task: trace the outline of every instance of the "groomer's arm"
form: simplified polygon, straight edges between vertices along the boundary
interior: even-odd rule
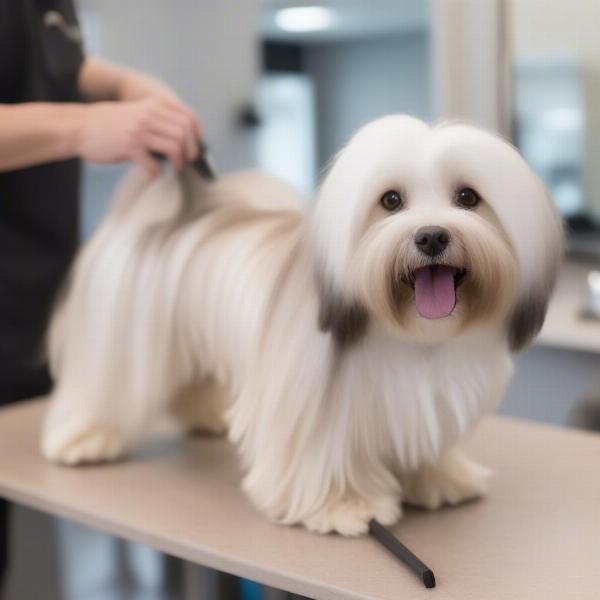
[[[110,163],[132,160],[143,166],[153,176],[160,170],[159,163],[151,157],[151,150],[166,155],[177,169],[196,157],[200,127],[197,118],[164,84],[130,70],[91,58],[86,58],[80,71],[79,82],[80,91],[87,99],[99,101],[88,104],[27,103],[12,105],[0,105],[0,171],[21,168],[37,164],[79,156],[95,162]]]

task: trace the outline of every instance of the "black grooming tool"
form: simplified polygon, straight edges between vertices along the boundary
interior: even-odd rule
[[[208,147],[201,139],[199,142],[199,152],[197,157],[192,164],[196,171],[206,179],[213,182],[216,178],[216,170],[208,152]]]
[[[209,181],[214,181],[216,178],[216,171],[208,153],[208,147],[201,139],[198,143],[198,155],[191,165],[203,178]],[[163,153],[152,151],[150,153],[152,157],[163,162],[167,158]]]
[[[369,533],[373,538],[412,570],[423,583],[426,588],[433,588],[436,586],[434,572],[396,538],[389,530],[376,520],[372,519],[369,523]]]

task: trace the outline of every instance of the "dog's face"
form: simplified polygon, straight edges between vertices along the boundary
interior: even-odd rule
[[[448,124],[435,127],[405,116],[391,116],[374,122],[360,130],[338,157],[322,187],[315,212],[315,225],[321,300],[320,327],[331,331],[341,345],[354,342],[372,325],[382,326],[398,335],[424,342],[437,342],[482,323],[505,322],[510,343],[514,350],[523,346],[541,326],[562,248],[562,232],[559,220],[543,186],[512,147],[497,137],[469,126]]]

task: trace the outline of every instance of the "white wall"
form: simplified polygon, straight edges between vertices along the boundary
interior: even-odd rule
[[[161,0],[79,0],[81,19],[88,35],[87,50],[108,59],[151,73],[169,83],[200,116],[211,151],[219,168],[223,171],[255,165],[256,156],[254,134],[237,126],[236,118],[241,107],[253,99],[260,66],[257,27],[260,0],[218,0],[178,0],[169,2]],[[86,171],[88,179],[84,196],[84,234],[91,230],[102,212],[114,185],[122,170],[92,167]]]
[[[312,44],[306,47],[306,71],[314,77],[317,105],[318,154],[321,167],[343,145],[357,128],[374,118],[392,113],[404,112],[426,119],[431,118],[430,72],[428,38],[426,31],[418,31],[382,38],[336,43]]]
[[[432,60],[436,117],[443,119],[463,119],[506,135],[510,135],[510,118],[509,63],[504,35],[506,0],[432,0],[431,20],[432,42]]]
[[[258,74],[257,20],[259,0],[221,0],[217,1],[183,0],[168,2],[156,0],[79,0],[85,12],[97,20],[100,51],[106,58],[155,74],[169,83],[200,115],[216,158],[226,169],[246,165],[254,159],[253,141],[234,126],[234,119],[240,106],[252,99]]]

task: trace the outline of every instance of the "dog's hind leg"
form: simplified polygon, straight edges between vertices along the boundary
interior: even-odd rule
[[[87,424],[65,423],[61,426],[46,427],[43,435],[42,450],[45,457],[56,462],[69,465],[104,462],[115,460],[124,455],[129,449],[131,445],[124,434],[123,430],[114,424]]]
[[[128,453],[141,439],[151,425],[159,410],[156,400],[151,401],[157,409],[132,410],[131,405],[142,403],[124,395],[102,407],[95,396],[82,389],[78,398],[68,396],[59,390],[53,394],[42,432],[42,451],[45,457],[53,461],[69,465],[104,462],[118,459]]]
[[[135,362],[125,356],[132,351],[127,347],[119,349],[117,343],[125,340],[114,339],[115,354],[107,359],[105,352],[96,357],[90,349],[79,345],[80,363],[70,356],[69,373],[58,384],[51,397],[42,433],[42,450],[47,459],[70,465],[110,461],[121,457],[133,448],[151,426],[153,421],[166,411],[169,401],[177,387],[177,378],[162,371],[162,382],[151,377],[153,364],[136,370],[146,374],[146,378],[135,377]]]
[[[178,366],[177,356],[162,355],[153,350],[145,356],[143,350],[150,344],[141,344],[137,351],[129,342],[134,332],[125,330],[120,336],[113,330],[105,350],[95,354],[91,346],[84,344],[71,344],[68,363],[62,370],[63,375],[52,395],[43,429],[42,450],[45,456],[51,460],[69,465],[113,460],[126,454],[143,436],[156,418],[165,413],[183,378]],[[85,333],[86,323],[81,323]]]
[[[194,368],[178,321],[179,281],[186,261],[173,256],[176,245],[170,244],[181,195],[176,177],[165,175],[149,186],[135,187],[135,178],[125,183],[124,201],[115,205],[96,233],[77,258],[66,293],[53,318],[49,338],[49,356],[57,385],[51,397],[42,437],[42,450],[46,458],[68,464],[75,464],[111,460],[123,455],[142,437],[154,419],[164,413],[177,390],[193,376]]]
[[[208,377],[204,380],[189,385],[177,396],[170,406],[170,412],[173,416],[183,427],[188,433],[204,433],[219,435],[226,433],[228,425],[226,417],[226,412],[229,405],[229,397],[225,388],[212,377]]]

